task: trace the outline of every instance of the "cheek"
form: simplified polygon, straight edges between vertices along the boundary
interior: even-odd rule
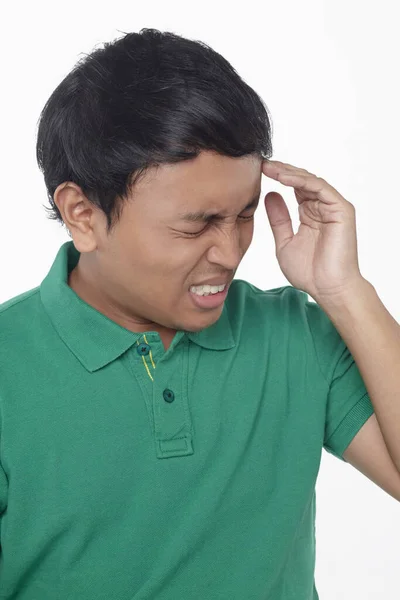
[[[242,229],[240,236],[240,244],[242,249],[246,251],[250,245],[251,244],[254,232],[254,222],[249,223],[251,224],[247,224],[247,226]]]
[[[135,264],[140,265],[140,270],[142,277],[146,277],[155,286],[165,290],[165,298],[175,297],[179,298],[182,291],[182,287],[190,278],[191,274],[196,268],[203,256],[205,251],[204,246],[197,240],[191,240],[158,238],[155,236],[151,241],[147,240],[144,249],[138,257],[134,259]]]

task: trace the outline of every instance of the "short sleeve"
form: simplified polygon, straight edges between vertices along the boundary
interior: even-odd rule
[[[0,457],[0,519],[2,514],[5,510],[7,505],[8,495],[8,479],[2,465],[1,460],[1,455]],[[0,449],[1,447],[1,433],[2,425],[1,414],[0,410]]]
[[[305,309],[308,323],[312,335],[314,346],[321,371],[329,387],[326,406],[324,441],[323,446],[327,452],[346,462],[343,456],[344,451],[361,428],[374,412],[373,406],[358,368],[349,350],[331,321],[321,307],[314,302],[305,301]]]
[[[0,518],[6,507],[7,503],[8,483],[6,475],[1,465],[0,463]]]

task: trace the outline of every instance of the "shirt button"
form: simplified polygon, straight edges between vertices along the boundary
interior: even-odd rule
[[[163,393],[163,397],[165,401],[170,403],[173,402],[175,397],[173,391],[169,389],[165,389]]]
[[[137,346],[137,353],[142,356],[148,355],[150,351],[150,347],[149,345],[145,343],[142,343]]]

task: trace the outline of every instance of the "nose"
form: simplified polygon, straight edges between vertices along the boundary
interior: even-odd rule
[[[226,225],[215,230],[213,242],[208,251],[207,257],[210,263],[214,263],[219,265],[227,271],[235,271],[237,268],[245,253],[242,247],[243,243],[239,229],[236,225],[230,226]]]

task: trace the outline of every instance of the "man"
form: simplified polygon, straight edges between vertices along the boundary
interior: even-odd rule
[[[399,391],[400,328],[382,305],[372,285],[361,276],[358,266],[354,207],[323,179],[290,165],[265,159],[270,155],[270,125],[263,103],[220,55],[198,43],[154,30],[143,30],[99,49],[79,64],[54,91],[42,114],[38,135],[38,155],[55,217],[67,227],[73,240],[63,244],[41,285],[5,302],[0,309],[1,470],[0,475],[1,543],[0,598],[27,600],[131,600],[224,599],[315,600],[315,485],[323,448],[355,467],[400,501]],[[264,204],[275,240],[277,260],[291,285],[264,291],[233,277],[251,242],[262,176],[294,188],[302,224],[295,236],[283,197],[270,191]],[[269,268],[261,257],[260,268]]]

